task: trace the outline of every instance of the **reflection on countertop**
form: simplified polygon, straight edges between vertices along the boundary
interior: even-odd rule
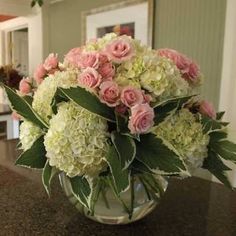
[[[236,235],[236,193],[232,192],[221,185],[197,178],[191,178],[181,181],[177,179],[171,180],[167,191],[161,203],[154,212],[144,219],[133,224],[122,226],[109,226],[96,223],[81,216],[65,197],[56,178],[53,182],[52,189],[52,196],[48,198],[40,182],[41,180],[40,171],[37,172],[14,166],[14,162],[18,153],[16,149],[17,140],[11,140],[9,141],[0,141],[0,235],[56,235],[107,236],[147,236],[231,236]]]

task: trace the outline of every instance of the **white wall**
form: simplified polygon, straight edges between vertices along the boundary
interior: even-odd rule
[[[224,47],[223,58],[222,77],[221,84],[220,97],[219,110],[226,110],[226,114],[225,116],[226,120],[230,121],[232,130],[236,131],[236,0],[228,0],[227,3],[225,30]]]
[[[222,111],[226,110],[225,120],[230,122],[229,131],[230,135],[230,139],[236,143],[236,0],[227,0],[226,18],[225,25],[225,30],[224,47],[223,58],[222,75],[220,95],[219,110]],[[235,165],[232,165],[233,172],[230,174],[230,178],[234,186],[236,187],[236,169]]]

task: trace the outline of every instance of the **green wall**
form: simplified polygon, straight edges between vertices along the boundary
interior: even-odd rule
[[[169,47],[174,48],[188,55],[196,60],[199,64],[206,79],[202,91],[205,97],[210,100],[216,105],[218,105],[221,72],[225,16],[226,8],[226,0],[155,0],[155,7],[154,11],[155,15],[154,26],[154,48]],[[46,25],[44,38],[45,44],[44,57],[50,52],[56,52],[63,56],[70,48],[81,45],[81,11],[87,10],[121,1],[117,0],[64,0],[64,1],[53,5],[49,5],[47,10],[44,6],[43,12],[45,24]]]

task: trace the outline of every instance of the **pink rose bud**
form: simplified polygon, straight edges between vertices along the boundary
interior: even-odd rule
[[[154,116],[154,110],[147,103],[145,104],[140,104],[136,105],[131,108],[131,115],[129,120],[128,127],[130,130],[132,134],[140,134],[148,132],[148,131],[154,124],[154,120],[153,122]]]
[[[144,91],[142,91],[143,99],[143,103],[151,103],[149,102],[153,101],[153,99],[151,95],[147,94],[146,95]]]
[[[36,69],[34,73],[34,78],[36,82],[38,85],[41,84],[41,83],[46,75],[47,73],[47,72],[44,67],[43,64],[40,64]]]
[[[127,107],[131,107],[138,104],[142,104],[143,102],[143,95],[142,91],[133,87],[129,86],[122,88],[121,97],[121,99],[122,103],[126,105]]]
[[[119,87],[115,82],[111,81],[104,81],[100,86],[99,97],[101,101],[102,102],[106,104],[110,107],[114,107],[118,105],[119,105],[120,101],[120,91]]]
[[[134,49],[131,43],[126,39],[121,37],[117,39],[108,44],[105,49],[105,52],[109,59],[115,62],[116,63],[120,63],[124,61],[126,61],[130,59],[134,56]]]
[[[45,70],[49,71],[53,69],[56,69],[58,66],[59,61],[58,60],[57,54],[55,54],[51,53],[45,60],[43,65],[45,69]]]
[[[99,65],[99,53],[93,52],[85,52],[81,54],[79,58],[78,65],[79,67],[84,69],[85,68],[89,67],[97,69]]]
[[[32,80],[29,78],[24,78],[20,81],[19,85],[19,89],[20,93],[24,95],[29,94],[32,90],[31,86]]]
[[[171,49],[159,49],[157,52],[160,56],[168,58],[174,62],[176,66],[180,71],[183,76],[184,79],[189,82],[194,83],[198,82],[200,74],[199,66],[190,59],[184,55],[175,50]]]
[[[129,109],[123,104],[121,104],[115,107],[115,111],[120,114],[125,114],[125,112]]]
[[[217,118],[216,117],[216,113],[213,105],[210,103],[204,100],[200,102],[199,111],[202,115],[205,115],[213,119]]]
[[[21,118],[21,116],[15,111],[13,111],[12,114],[12,118],[15,120],[20,120]]]
[[[102,64],[109,62],[109,60],[106,54],[102,53],[100,53],[99,56],[99,63]]]
[[[111,64],[113,63],[107,62],[103,64],[98,68],[98,71],[104,79],[111,78],[113,77],[115,73],[115,69],[113,65]]]
[[[92,68],[89,67],[84,70],[83,71],[78,77],[78,81],[81,86],[91,88],[95,88],[99,86],[101,82],[101,75],[93,68]]]
[[[79,48],[74,48],[69,51],[66,55],[64,59],[65,62],[74,67],[77,67],[78,66],[78,62],[79,62],[82,51],[82,48],[81,48],[77,47]]]

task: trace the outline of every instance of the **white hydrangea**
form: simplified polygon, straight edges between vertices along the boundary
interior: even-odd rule
[[[206,158],[208,150],[207,146],[209,142],[209,135],[203,133],[203,129],[201,123],[197,122],[194,116],[188,109],[183,109],[173,115],[168,117],[165,121],[161,123],[157,126],[153,128],[152,132],[158,137],[162,138],[167,141],[180,153],[183,158],[189,169],[190,173],[196,169],[202,166],[204,158]]]
[[[169,79],[168,84],[168,85],[165,90],[159,98],[160,101],[163,100],[173,97],[178,97],[187,96],[191,94],[194,94],[194,91],[190,88],[189,83],[180,76],[180,73],[179,76],[176,74],[177,75]]]
[[[62,171],[66,172],[67,175],[71,177],[78,175],[85,175],[90,177],[98,175],[107,165],[104,159],[109,147],[108,143],[107,122],[103,119],[72,102],[62,103],[59,105],[58,112],[50,121],[50,127],[47,134],[45,136],[45,146],[49,160],[49,164],[56,167]]]
[[[156,56],[152,57],[154,58],[148,58],[151,60],[147,61],[147,65],[148,63],[147,68],[148,68],[140,77],[140,82],[141,86],[156,97],[160,96],[168,87],[169,83],[170,80],[177,75],[177,70],[169,60],[165,58],[160,58]]]
[[[51,106],[52,100],[56,91],[58,86],[59,87],[67,88],[78,85],[77,84],[77,72],[72,70],[69,70],[65,71],[61,71],[55,72],[55,74],[48,77],[40,84],[37,90],[34,95],[33,100],[32,106],[35,111],[47,122],[48,122],[53,113]]]
[[[20,128],[20,134],[19,136],[22,147],[22,148],[25,152],[26,150],[30,149],[33,144],[43,133],[43,132],[39,127],[35,125],[32,122],[25,120],[21,123]]]

